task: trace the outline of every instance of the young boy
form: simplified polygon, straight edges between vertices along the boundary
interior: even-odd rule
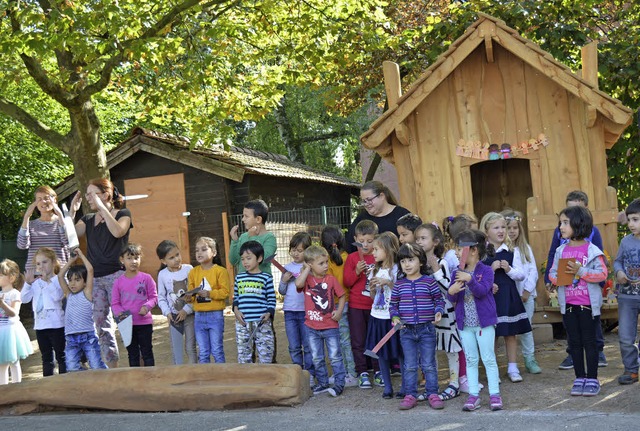
[[[326,392],[335,397],[339,396],[344,390],[346,372],[344,367],[340,344],[339,324],[346,299],[344,289],[333,275],[328,274],[329,260],[328,252],[322,247],[313,245],[304,250],[304,264],[301,272],[295,282],[297,289],[304,292],[305,304],[305,323],[314,365],[317,383],[312,389],[314,394]],[[325,355],[325,344],[334,374],[334,385],[330,387],[326,368]],[[340,298],[336,306],[334,296]]]
[[[638,315],[640,311],[640,199],[636,199],[629,204],[625,212],[628,227],[631,233],[622,239],[613,267],[617,282],[618,300],[619,326],[618,330],[621,355],[625,373],[618,378],[618,383],[624,385],[638,382],[638,372],[639,368],[638,355],[638,349],[635,344],[637,335]]]
[[[353,252],[348,256],[344,265],[344,274],[343,281],[346,288],[350,289],[348,316],[350,327],[352,349],[355,363],[356,372],[359,380],[358,384],[361,389],[371,389],[372,385],[367,372],[367,359],[364,354],[367,329],[372,305],[372,298],[364,294],[368,283],[367,273],[374,267],[375,260],[372,254],[373,250],[373,243],[375,236],[378,232],[377,224],[369,220],[363,220],[356,225],[354,240],[361,244],[361,251]],[[377,361],[373,360],[374,380],[379,386],[384,385]]]
[[[549,290],[552,285],[549,279],[549,272],[554,260],[556,249],[563,243],[558,226],[554,231],[551,245],[549,250],[546,268],[544,278],[545,284]],[[568,193],[566,197],[566,207],[577,206],[588,207],[588,198],[587,194],[579,190],[575,190]],[[596,327],[596,341],[599,352],[598,367],[606,367],[608,363],[603,351],[604,347],[604,338],[601,326]],[[587,239],[602,251],[603,249],[602,238],[599,231],[594,224],[591,234]],[[559,366],[559,369],[568,370],[573,368],[573,361],[567,346],[567,356]]]
[[[236,274],[246,271],[240,260],[241,253],[239,251],[242,245],[248,241],[256,241],[261,244],[264,250],[264,257],[268,257],[273,256],[276,252],[277,246],[275,236],[266,229],[266,225],[269,209],[265,202],[259,198],[246,203],[243,210],[242,221],[246,231],[242,234],[238,235],[239,226],[237,225],[230,230],[231,243],[229,253],[229,260],[236,270]],[[271,264],[263,259],[260,265],[260,270],[271,275]]]
[[[264,248],[258,241],[246,241],[239,249],[240,260],[245,271],[238,273],[235,279],[234,288],[233,310],[236,317],[236,338],[238,354],[238,363],[251,363],[254,343],[256,347],[258,363],[272,363],[275,343],[271,322],[275,311],[276,301],[273,279],[270,273],[261,270],[260,266],[264,258]]]
[[[401,244],[411,243],[415,242],[414,230],[419,226],[422,225],[422,221],[419,216],[412,213],[409,213],[399,218],[396,223],[397,230],[398,234],[398,238]]]

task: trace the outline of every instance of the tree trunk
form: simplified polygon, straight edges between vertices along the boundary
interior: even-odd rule
[[[286,110],[286,93],[282,98],[274,111],[274,115],[278,131],[287,151],[290,160],[304,164],[305,163],[301,142],[297,141],[287,115]]]

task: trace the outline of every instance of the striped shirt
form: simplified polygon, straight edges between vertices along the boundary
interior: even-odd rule
[[[433,277],[423,275],[416,280],[409,280],[406,278],[401,278],[396,281],[392,290],[390,304],[390,312],[391,318],[398,317],[406,324],[415,325],[434,321],[437,312],[443,313],[445,305],[443,297],[438,284]]]
[[[93,303],[87,299],[83,291],[76,293],[69,293],[67,296],[67,304],[65,312],[65,335],[69,335],[73,334],[91,332],[95,332],[93,317]]]
[[[238,310],[243,313],[245,321],[250,322],[259,320],[264,313],[268,312],[273,316],[275,311],[276,301],[272,275],[265,272],[253,274],[245,272],[237,275],[234,284],[234,291],[233,308],[238,307]]]
[[[68,246],[68,240],[65,229],[58,221],[43,221],[39,219],[29,220],[28,229],[22,228],[19,229],[17,240],[17,248],[29,250],[26,263],[26,270],[35,269],[33,261],[33,257],[39,248],[44,247],[48,247],[54,250],[61,266],[67,262],[69,257]]]

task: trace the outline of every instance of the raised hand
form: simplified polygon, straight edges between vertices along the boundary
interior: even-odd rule
[[[82,202],[82,195],[80,191],[78,191],[74,196],[71,202],[70,207],[71,205],[71,210],[74,214],[80,209]]]
[[[238,235],[238,231],[239,227],[240,226],[236,225],[232,227],[230,231],[230,236],[232,240],[238,240],[239,236]]]
[[[34,269],[30,269],[25,272],[25,281],[30,284],[33,284],[36,278],[35,275],[35,271]]]

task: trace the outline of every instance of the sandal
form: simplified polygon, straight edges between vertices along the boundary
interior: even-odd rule
[[[460,395],[460,389],[452,385],[449,385],[445,390],[439,394],[439,398],[444,401],[450,400]]]

